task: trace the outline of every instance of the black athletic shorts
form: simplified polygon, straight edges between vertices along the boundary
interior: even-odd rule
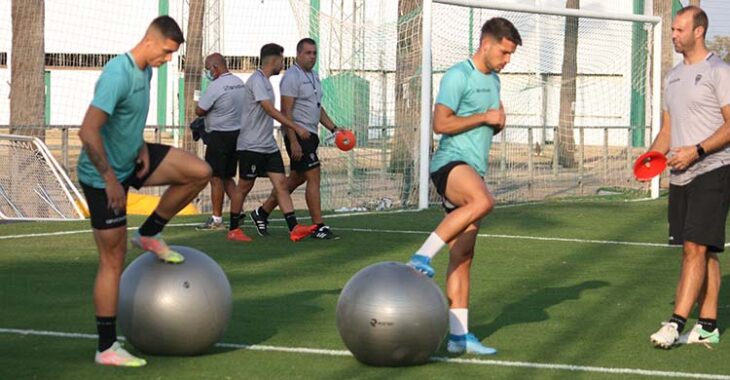
[[[681,245],[687,240],[707,247],[710,252],[724,252],[725,236],[725,228],[730,202],[730,166],[724,166],[700,175],[687,184],[682,186],[670,185],[668,213],[669,227],[669,245]]]
[[[448,177],[452,169],[460,165],[469,165],[463,161],[452,161],[443,166],[436,171],[430,174],[430,178],[436,189],[437,193],[441,196],[442,206],[446,213],[449,213],[455,210],[458,206],[453,204],[446,198],[445,193],[447,186]]]
[[[301,173],[320,166],[320,162],[317,155],[317,151],[320,141],[317,135],[312,133],[308,139],[303,140],[297,136],[297,140],[302,148],[302,157],[298,162],[291,159],[292,156],[290,142],[286,134],[284,140],[286,150],[290,159],[290,166],[291,170]]]
[[[239,167],[239,178],[246,180],[254,180],[258,177],[266,177],[268,172],[279,173],[285,173],[284,166],[280,151],[278,151],[271,153],[262,153],[251,151],[238,151]]]
[[[126,206],[120,210],[115,210],[108,207],[108,200],[105,189],[95,188],[84,183],[80,183],[86,199],[89,209],[91,224],[94,229],[108,229],[125,226],[127,221],[126,214]],[[146,175],[141,178],[137,178],[136,172],[126,179],[121,183],[126,193],[130,186],[136,189],[140,189],[146,181],[159,166],[162,161],[172,147],[162,144],[146,143],[148,148],[149,156],[149,169]]]
[[[213,131],[208,134],[208,139],[207,148],[205,154],[205,161],[212,167],[212,176],[215,177],[225,179],[234,177],[236,174],[238,159],[236,151],[236,147],[239,131]]]

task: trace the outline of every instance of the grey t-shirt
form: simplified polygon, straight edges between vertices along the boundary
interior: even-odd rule
[[[681,62],[670,71],[665,81],[664,110],[669,112],[671,133],[671,148],[686,146],[693,146],[705,140],[724,124],[724,119],[721,112],[722,107],[730,104],[730,66],[724,62],[714,53],[710,53],[705,60],[691,65],[687,65]],[[684,185],[690,182],[699,175],[710,171],[730,163],[730,147],[726,147],[721,150],[713,153],[693,164],[684,171],[671,171],[670,183],[674,185]]]
[[[206,91],[199,99],[198,106],[203,110],[208,111],[205,117],[206,131],[236,131],[241,129],[241,120],[244,91],[245,86],[242,80],[229,72],[220,76],[210,83]]]
[[[268,100],[273,106],[275,103],[275,94],[272,86],[268,78],[259,69],[254,72],[246,82],[243,100],[243,110],[241,131],[238,137],[237,146],[238,151],[247,150],[262,153],[273,153],[279,150],[273,135],[273,128],[274,120],[264,110],[260,103],[261,101]]]
[[[317,134],[320,117],[320,112],[322,96],[322,92],[320,80],[316,72],[310,71],[305,71],[299,66],[295,64],[286,71],[280,83],[280,89],[281,95],[296,98],[293,108],[293,121],[307,130],[312,133]]]

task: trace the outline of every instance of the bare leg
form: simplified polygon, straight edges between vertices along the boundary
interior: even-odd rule
[[[299,187],[306,180],[298,172],[292,171],[286,180],[286,186],[288,189],[289,193],[291,193]],[[262,207],[267,213],[271,213],[279,204],[277,200],[276,189],[272,189],[271,193],[267,199],[262,205]]]
[[[677,287],[676,292],[674,313],[685,318],[689,316],[692,308],[698,299],[707,275],[707,247],[693,242],[685,241],[684,246],[681,275]],[[715,307],[717,301],[715,297]],[[719,286],[719,280],[716,285]]]
[[[95,282],[93,295],[96,315],[106,317],[116,316],[117,309],[120,277],[123,269],[125,256],[127,245],[127,233],[126,226],[102,230],[94,229],[93,233],[99,252],[99,264]]]

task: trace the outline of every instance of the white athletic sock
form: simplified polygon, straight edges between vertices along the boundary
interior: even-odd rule
[[[436,233],[432,232],[423,244],[418,250],[416,254],[432,258],[437,254],[439,250],[445,246],[446,244]]]
[[[468,333],[468,308],[450,308],[449,311],[449,319],[450,333],[453,335],[464,335]]]
[[[212,218],[215,223],[222,223],[223,219],[222,216],[220,216],[212,215]]]

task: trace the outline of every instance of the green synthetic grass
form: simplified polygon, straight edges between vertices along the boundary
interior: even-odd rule
[[[257,351],[217,347],[208,355],[196,357],[148,357],[149,366],[139,369],[104,368],[92,364],[96,340],[70,337],[30,336],[0,332],[0,379],[209,379],[330,378],[334,379],[449,378],[627,378],[640,376],[496,365],[519,362],[730,375],[730,354],[724,341],[712,351],[700,346],[682,347],[667,351],[654,349],[647,339],[671,313],[680,257],[678,248],[614,244],[606,241],[661,243],[666,241],[666,199],[644,202],[603,201],[553,202],[498,208],[483,222],[477,245],[473,268],[470,317],[471,330],[500,351],[497,356],[485,358],[501,362],[492,364],[436,363],[410,368],[370,368],[350,357],[290,352]],[[223,232],[195,231],[193,227],[170,226],[164,233],[169,243],[195,247],[209,254],[225,269],[233,289],[234,314],[222,342],[335,350],[345,350],[335,326],[335,309],[339,291],[353,274],[369,264],[384,261],[404,261],[414,252],[442,217],[439,209],[426,211],[354,216],[328,219],[342,240],[289,242],[282,222],[273,222],[272,237],[258,238],[248,222],[245,228],[255,241],[248,244],[227,242]],[[90,231],[66,235],[0,239],[0,328],[95,334],[91,291],[97,263],[96,249]],[[62,223],[16,223],[0,225],[0,236],[65,231],[88,230],[88,222]],[[720,257],[724,266],[719,318],[721,327],[730,322],[730,272],[725,255]],[[443,286],[447,255],[444,251],[435,258],[436,282]],[[202,217],[174,218],[172,224],[204,221]],[[130,247],[128,262],[141,253]],[[143,218],[134,217],[129,225],[138,226]],[[443,347],[436,356],[450,357]],[[559,239],[597,240],[592,242]]]

